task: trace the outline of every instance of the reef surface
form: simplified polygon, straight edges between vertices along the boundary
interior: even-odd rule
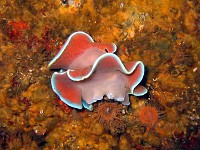
[[[45,0],[41,1],[33,0],[0,0],[0,104],[0,149],[70,149],[74,150],[81,149],[97,150],[164,149],[199,149],[200,137],[200,42],[200,2],[196,0],[179,0],[175,1],[167,0],[100,0]],[[142,97],[130,96],[130,106],[125,106],[106,97],[101,101],[94,103],[93,111],[74,109],[63,103],[51,88],[50,80],[53,72],[48,69],[47,65],[60,49],[70,34],[77,31],[83,31],[91,35],[94,41],[102,43],[115,43],[118,48],[117,54],[124,63],[140,59],[145,65],[145,76],[141,84],[148,88],[148,93]]]

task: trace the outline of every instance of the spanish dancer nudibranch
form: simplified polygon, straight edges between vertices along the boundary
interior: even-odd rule
[[[132,94],[136,96],[141,96],[147,93],[147,89],[139,84],[144,76],[144,64],[140,61],[136,61],[123,64],[118,56],[114,54],[117,48],[115,44],[111,43],[107,44],[94,42],[92,38],[87,34],[83,32],[79,31],[72,34],[68,39],[60,51],[50,62],[48,66],[50,69],[54,69],[61,70],[58,72],[54,72],[51,79],[51,84],[54,91],[60,98],[63,102],[72,107],[80,109],[84,107],[92,111],[92,104],[98,100],[102,100],[105,94],[109,99],[113,99],[120,102],[125,105],[129,105],[129,94]]]

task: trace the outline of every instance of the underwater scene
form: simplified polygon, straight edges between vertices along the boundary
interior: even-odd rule
[[[200,0],[194,0],[60,0],[0,0],[0,150],[200,150]]]

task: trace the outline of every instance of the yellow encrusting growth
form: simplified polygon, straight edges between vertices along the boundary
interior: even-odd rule
[[[174,1],[168,0],[101,0],[45,0],[41,1],[33,0],[0,0],[0,7],[0,75],[0,149],[70,149],[74,150],[83,149],[94,149],[103,150],[118,149],[122,150],[127,149],[193,149],[198,146],[199,128],[200,76],[200,49],[199,12],[200,4],[198,0],[178,0]],[[115,43],[118,48],[117,54],[123,62],[142,61],[145,66],[145,77],[141,84],[147,85],[148,94],[141,98],[130,96],[130,106],[120,106],[114,101],[105,99],[94,104],[94,111],[78,110],[66,106],[53,92],[50,81],[52,73],[46,66],[60,49],[68,36],[76,31],[83,31],[91,35],[96,42],[109,43]],[[106,116],[107,111],[103,109],[102,105],[107,107],[112,106],[113,111]],[[95,112],[104,113],[96,121],[95,117],[100,114]],[[163,117],[161,112],[165,112]]]

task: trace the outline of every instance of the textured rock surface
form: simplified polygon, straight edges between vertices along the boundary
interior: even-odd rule
[[[149,149],[153,148],[168,149],[191,149],[199,147],[199,142],[200,86],[200,42],[200,4],[198,0],[178,0],[173,2],[170,0],[133,0],[104,0],[100,1],[94,0],[45,0],[41,1],[33,0],[0,0],[0,102],[0,149],[83,149],[132,149],[136,148],[141,149]],[[118,51],[117,55],[125,62],[136,60],[142,60],[146,67],[146,75],[143,82],[149,90],[148,94],[143,98],[130,97],[131,104],[127,107],[120,108],[121,112],[119,116],[125,125],[110,129],[106,129],[95,117],[96,115],[95,111],[101,103],[106,103],[107,97],[105,100],[94,105],[94,111],[90,112],[86,110],[81,111],[73,110],[61,102],[51,89],[50,80],[52,72],[48,71],[47,64],[59,50],[69,35],[74,32],[82,30],[92,36],[96,42],[110,42],[115,43],[118,47]],[[138,116],[139,110],[145,106],[155,107],[159,115],[157,122],[150,128],[141,122]],[[119,132],[121,136],[116,136]]]

